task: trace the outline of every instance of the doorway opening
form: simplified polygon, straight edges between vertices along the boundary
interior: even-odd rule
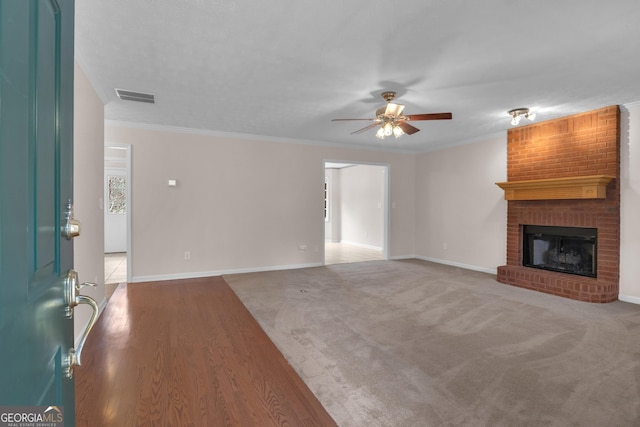
[[[388,183],[389,165],[335,161],[324,161],[324,265],[333,264],[388,259]]]
[[[131,205],[131,145],[112,144],[104,147],[104,226],[105,280],[105,293],[108,300],[120,283],[131,282],[131,247],[130,243]]]

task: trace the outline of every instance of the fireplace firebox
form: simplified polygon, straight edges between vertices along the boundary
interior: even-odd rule
[[[597,277],[596,255],[597,251],[597,229],[593,228],[550,226],[523,225],[523,266],[589,277]]]

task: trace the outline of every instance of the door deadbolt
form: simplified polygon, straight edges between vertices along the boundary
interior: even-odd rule
[[[71,199],[69,199],[66,206],[65,217],[65,224],[62,229],[62,234],[68,241],[80,235],[81,229],[81,222],[73,218],[73,207]]]

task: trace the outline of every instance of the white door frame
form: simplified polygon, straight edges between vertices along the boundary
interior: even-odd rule
[[[110,143],[105,142],[104,148],[117,148],[126,150],[125,162],[126,176],[126,198],[127,202],[126,213],[126,239],[127,241],[126,245],[127,255],[127,283],[131,283],[132,279],[132,268],[133,264],[132,261],[133,257],[132,252],[132,241],[131,237],[132,231],[132,208],[133,204],[132,195],[132,182],[131,177],[132,175],[131,170],[132,144]]]
[[[104,214],[105,240],[104,249],[105,253],[122,252],[126,252],[127,249],[126,210],[128,210],[128,199],[127,199],[125,212],[122,214],[114,214],[109,212],[109,178],[115,176],[121,177],[125,178],[125,197],[127,197],[126,186],[129,185],[126,172],[126,167],[118,168],[105,167],[104,172]]]

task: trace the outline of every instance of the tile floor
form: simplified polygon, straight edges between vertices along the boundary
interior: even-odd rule
[[[107,299],[109,299],[117,287],[119,283],[126,282],[127,280],[127,253],[105,253],[104,257],[105,269],[105,294]]]
[[[127,278],[127,253],[105,253],[105,283],[115,283],[126,282]]]
[[[325,242],[325,265],[344,263],[357,262],[375,260],[384,260],[384,251],[359,246],[347,243],[343,243]]]

